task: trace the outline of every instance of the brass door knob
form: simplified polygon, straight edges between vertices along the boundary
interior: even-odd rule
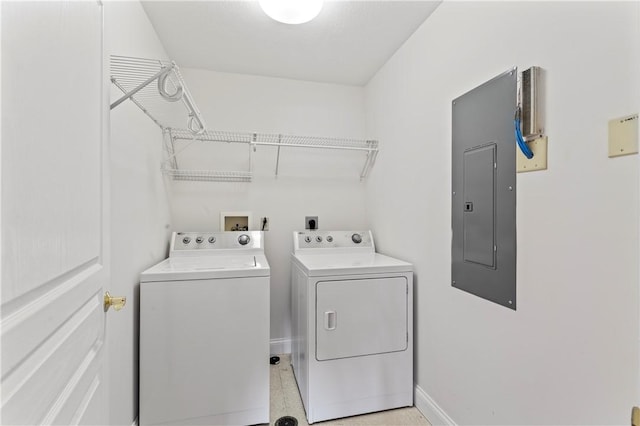
[[[126,302],[126,297],[112,297],[108,291],[104,294],[104,311],[106,312],[112,305],[116,311],[120,310],[125,306]]]

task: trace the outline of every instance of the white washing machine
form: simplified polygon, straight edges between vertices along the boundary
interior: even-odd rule
[[[141,274],[140,297],[140,362],[139,425],[205,425],[257,424],[269,422],[269,376],[270,268],[264,253],[263,233],[256,231],[239,232],[174,233],[171,240],[170,257]]]
[[[294,231],[294,252],[292,256],[292,365],[309,423],[413,405],[413,267],[409,263],[376,253],[371,231]]]

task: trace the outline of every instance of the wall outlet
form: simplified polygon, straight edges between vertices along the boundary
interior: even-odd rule
[[[639,131],[638,118],[638,114],[634,114],[629,116],[617,118],[609,121],[608,128],[608,143],[609,141],[608,157],[614,157],[628,155],[638,153],[638,135]]]
[[[268,217],[260,217],[260,221],[259,223],[258,230],[264,231],[268,231],[269,229],[269,221]]]
[[[318,216],[305,216],[305,229],[314,230],[319,228],[318,223]]]

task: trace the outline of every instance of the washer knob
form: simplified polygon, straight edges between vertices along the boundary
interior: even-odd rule
[[[328,242],[332,242],[333,241],[333,237],[329,235],[329,236],[326,237],[326,241]]]
[[[182,241],[185,245],[190,243],[191,242],[191,238],[189,237],[184,237]]]
[[[196,239],[196,243],[199,244],[201,244],[202,243],[204,239],[200,236],[199,235]]]
[[[209,237],[208,242],[212,244],[215,243],[216,239],[214,236],[210,236],[212,237]]]
[[[311,242],[311,238],[310,236],[306,236],[305,238],[305,242],[309,243]]]
[[[248,244],[250,242],[250,238],[249,235],[245,234],[243,234],[239,236],[238,239],[239,244],[244,245]]]
[[[351,238],[354,243],[356,244],[360,244],[362,241],[362,237],[360,234],[356,233],[354,233]]]
[[[322,242],[322,238],[321,236],[317,236],[316,239],[317,242]]]

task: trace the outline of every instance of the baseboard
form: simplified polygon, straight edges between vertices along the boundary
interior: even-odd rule
[[[281,339],[270,339],[270,352],[272,355],[287,354],[291,353],[291,339],[279,338]]]
[[[414,395],[414,403],[416,407],[432,425],[458,426],[456,424],[438,404],[419,386],[415,384]]]

